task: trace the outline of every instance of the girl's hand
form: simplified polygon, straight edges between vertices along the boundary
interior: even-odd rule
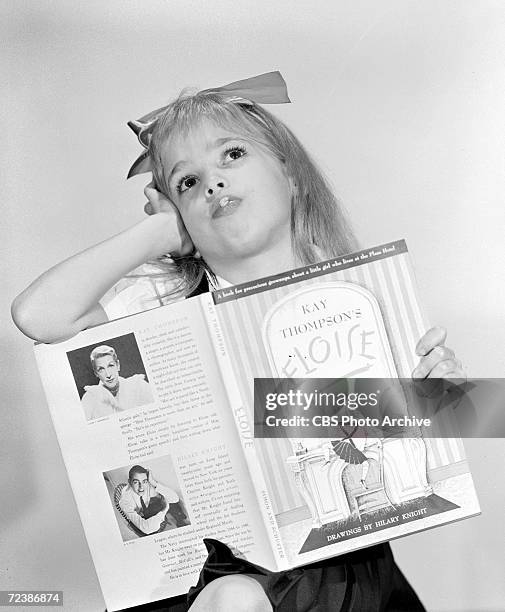
[[[443,378],[450,379],[456,384],[466,381],[466,375],[461,363],[455,356],[454,351],[444,345],[448,331],[441,327],[433,327],[426,332],[419,341],[416,347],[416,354],[421,357],[419,363],[412,373],[413,379],[438,378]]]
[[[176,255],[186,255],[192,253],[194,248],[191,238],[184,225],[181,217],[177,209],[173,203],[154,187],[152,180],[144,189],[144,193],[148,200],[144,207],[144,209],[147,215],[155,215],[160,214],[168,216],[159,222],[164,221],[166,228],[166,232],[163,232],[163,239],[159,241],[155,248],[157,257],[168,253]]]

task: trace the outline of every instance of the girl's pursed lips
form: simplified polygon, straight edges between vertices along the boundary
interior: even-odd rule
[[[226,195],[214,200],[211,205],[211,217],[213,218],[227,214],[233,212],[238,206],[241,203],[242,199],[234,195]]]

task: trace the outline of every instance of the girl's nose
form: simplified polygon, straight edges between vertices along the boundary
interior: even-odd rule
[[[208,182],[206,188],[205,193],[207,198],[211,198],[221,191],[221,190],[225,188],[226,184],[223,178],[211,177]]]

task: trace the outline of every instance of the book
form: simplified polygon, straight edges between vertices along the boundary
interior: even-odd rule
[[[461,439],[454,437],[393,436],[383,435],[352,437],[348,431],[325,426],[324,416],[301,407],[295,429],[283,426],[279,380],[313,392],[320,381],[342,381],[408,379],[416,364],[415,345],[428,327],[419,306],[406,244],[401,240],[283,273],[208,293],[90,328],[63,343],[35,346],[36,359],[76,503],[109,612],[185,593],[195,584],[206,555],[203,537],[222,540],[238,555],[274,571],[286,570],[480,513]]]

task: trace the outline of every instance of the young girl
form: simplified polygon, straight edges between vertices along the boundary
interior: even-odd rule
[[[146,149],[129,174],[152,170],[153,182],[146,187],[148,217],[135,226],[55,266],[32,283],[13,303],[13,319],[24,333],[39,341],[52,342],[66,338],[88,327],[127,314],[209,289],[239,283],[354,251],[356,243],[329,187],[301,144],[287,127],[257,103],[289,101],[280,73],[272,73],[223,87],[185,96],[131,124]],[[324,611],[329,610],[423,610],[422,605],[395,564],[389,545],[381,545],[292,571],[273,573],[234,557],[227,547],[216,541],[206,541],[210,553],[196,589],[192,589],[188,598],[173,598],[141,609],[180,611],[191,607],[191,611],[234,610]],[[434,327],[419,340],[416,353],[422,358],[412,375],[416,377],[462,377],[461,366],[450,349],[443,346],[446,331]],[[141,265],[157,259],[161,273],[131,280],[117,284],[120,279]]]

